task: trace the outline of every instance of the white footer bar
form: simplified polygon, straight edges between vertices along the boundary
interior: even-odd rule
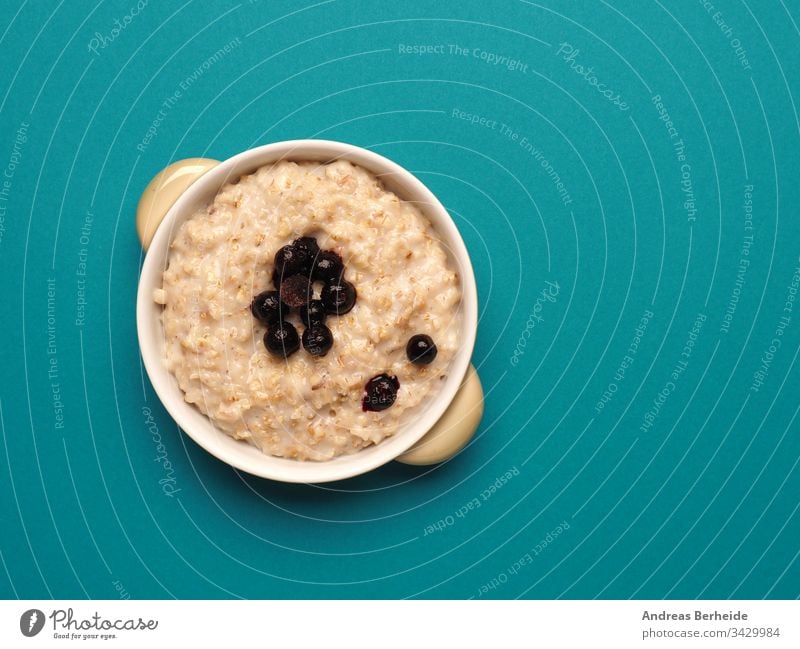
[[[30,647],[39,646],[184,647],[196,642],[198,647],[234,649],[237,642],[249,648],[255,640],[260,648],[383,649],[418,647],[547,647],[551,646],[610,647],[719,647],[768,648],[800,647],[800,601],[320,601],[113,601],[0,601],[0,647]]]

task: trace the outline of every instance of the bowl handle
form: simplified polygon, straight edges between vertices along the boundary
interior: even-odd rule
[[[399,462],[415,465],[428,465],[442,462],[454,456],[468,443],[477,429],[484,411],[484,396],[480,380],[474,367],[470,365],[460,388],[447,410],[426,435],[403,454],[396,458]]]
[[[157,229],[167,212],[177,199],[192,183],[209,170],[218,165],[220,161],[204,158],[192,158],[178,161],[169,165],[155,175],[143,192],[138,204],[136,215],[136,228],[143,250],[147,250]]]

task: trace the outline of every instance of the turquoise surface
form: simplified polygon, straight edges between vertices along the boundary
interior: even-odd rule
[[[0,261],[3,279],[0,480],[0,594],[7,598],[796,598],[800,592],[799,303],[795,300],[800,277],[799,167],[800,7],[796,2],[402,2],[126,2],[31,2],[6,6],[0,17],[2,138],[0,144]],[[475,265],[481,315],[474,360],[486,389],[486,413],[478,434],[461,455],[441,466],[422,470],[394,463],[356,479],[324,486],[281,485],[238,473],[205,453],[178,430],[155,396],[139,361],[134,312],[141,253],[133,225],[138,195],[158,169],[182,157],[225,158],[250,147],[278,140],[315,137],[341,140],[373,149],[414,171],[447,206],[462,233]]]

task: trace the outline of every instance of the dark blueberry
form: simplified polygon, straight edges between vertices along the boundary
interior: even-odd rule
[[[310,326],[313,324],[324,324],[326,317],[326,313],[323,304],[321,300],[312,300],[300,307],[300,316],[301,320],[306,327]]]
[[[283,321],[269,326],[264,337],[264,343],[267,350],[272,354],[279,357],[288,357],[299,349],[300,345],[300,339],[294,326],[290,323]]]
[[[280,286],[280,296],[283,301],[291,307],[299,307],[307,303],[313,294],[312,287],[308,277],[301,275],[294,275],[288,278],[284,278]]]
[[[400,386],[398,379],[394,376],[383,373],[370,379],[365,386],[365,395],[362,401],[362,411],[382,411],[392,406],[396,399],[397,393]]]
[[[310,261],[305,250],[292,245],[288,245],[279,249],[274,258],[274,272],[283,280],[296,274],[307,273]]]
[[[350,283],[344,280],[341,280],[335,283],[326,284],[323,288],[321,294],[321,300],[327,313],[341,315],[347,313],[353,308],[357,296],[355,287]]]
[[[407,344],[406,351],[408,359],[413,363],[419,365],[426,365],[431,363],[436,357],[438,349],[430,336],[423,334],[418,334],[411,337]]]
[[[343,276],[344,266],[342,259],[338,254],[332,251],[322,251],[317,256],[312,268],[311,276],[314,281],[332,282],[338,281]]]
[[[256,318],[262,323],[268,325],[282,320],[289,312],[291,308],[280,300],[278,291],[264,291],[256,296],[251,303],[251,311]]]
[[[306,328],[302,335],[302,343],[307,352],[314,356],[325,356],[331,348],[333,344],[333,335],[329,328],[323,324],[314,322],[311,326]]]
[[[297,249],[303,252],[307,260],[307,264],[310,265],[318,255],[320,251],[319,245],[314,237],[305,236],[294,240],[291,245],[292,245]]]

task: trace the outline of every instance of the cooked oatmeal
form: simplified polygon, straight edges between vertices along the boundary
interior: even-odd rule
[[[344,160],[326,164],[286,161],[266,166],[223,187],[210,205],[199,210],[180,226],[172,242],[162,288],[155,291],[155,301],[162,304],[168,369],[175,375],[187,402],[195,404],[219,429],[272,455],[298,459],[324,460],[378,443],[409,422],[438,390],[448,372],[460,336],[460,280],[439,238],[419,209],[385,189],[373,174]],[[270,288],[275,252],[299,236],[315,236],[320,248],[337,252],[345,263],[345,278],[357,288],[357,300],[350,313],[326,318],[335,343],[325,356],[312,356],[302,349],[285,359],[269,354],[262,341],[267,328],[253,317],[250,308],[254,295]],[[393,406],[378,412],[361,410],[366,383],[380,372],[396,376],[400,386]],[[414,334],[431,335],[439,351],[432,363],[423,366],[409,362],[405,346]],[[303,327],[295,309],[287,319],[302,333]]]

